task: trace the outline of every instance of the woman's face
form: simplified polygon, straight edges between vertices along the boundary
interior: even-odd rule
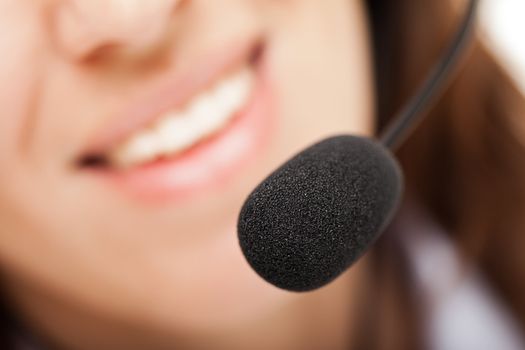
[[[302,296],[282,292],[260,280],[247,266],[236,241],[236,219],[241,205],[253,187],[278,165],[304,147],[328,135],[344,133],[368,134],[372,128],[372,91],[366,22],[362,2],[355,0],[149,0],[0,0],[0,106],[0,256],[6,283],[14,293],[20,287],[100,316],[189,330],[213,329],[250,321]],[[19,296],[22,307],[30,302]]]

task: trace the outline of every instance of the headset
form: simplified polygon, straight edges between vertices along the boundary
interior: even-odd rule
[[[377,139],[348,135],[334,136],[314,144],[293,157],[267,177],[248,197],[240,211],[237,228],[240,247],[247,261],[257,274],[270,283],[282,289],[299,292],[317,289],[331,282],[347,269],[369,249],[390,222],[398,207],[403,190],[403,175],[393,153],[407,138],[425,116],[425,111],[445,89],[471,41],[479,0],[470,0],[466,13],[455,36],[441,58],[431,71],[419,90],[380,133]]]

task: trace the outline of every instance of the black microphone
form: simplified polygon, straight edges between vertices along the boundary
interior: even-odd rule
[[[333,280],[363,254],[376,238],[394,211],[402,191],[401,172],[395,160],[386,149],[377,142],[367,138],[352,136],[339,136],[327,139],[304,150],[274,172],[251,193],[241,210],[238,225],[239,241],[244,254],[250,265],[261,277],[278,287],[294,291],[306,291],[318,288]]]
[[[402,191],[402,175],[399,167],[389,150],[397,149],[424,116],[424,111],[444,89],[467,46],[475,21],[475,15],[479,0],[471,0],[465,17],[452,43],[418,92],[384,130],[379,141],[357,136],[336,136],[320,142],[306,149],[276,170],[249,195],[240,212],[238,223],[238,237],[241,248],[248,262],[261,277],[278,287],[293,291],[309,291],[320,287],[332,281],[343,272],[369,248],[389,222],[399,202]]]

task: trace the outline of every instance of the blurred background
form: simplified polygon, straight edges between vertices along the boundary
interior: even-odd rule
[[[525,21],[523,17],[525,13],[525,0],[486,0],[482,3],[481,20],[486,42],[493,50],[520,87],[523,93],[525,93],[525,42],[524,38],[525,30]]]

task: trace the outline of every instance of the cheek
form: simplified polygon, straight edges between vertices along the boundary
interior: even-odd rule
[[[281,120],[288,139],[292,135],[309,143],[326,136],[341,133],[370,134],[373,127],[373,94],[367,30],[364,11],[357,2],[335,0],[324,2],[307,1],[297,4],[297,8],[293,8],[293,15],[284,16],[280,24],[282,31],[277,32],[272,41],[271,62],[278,86],[279,104],[283,116]]]
[[[16,160],[24,146],[34,121],[33,111],[36,107],[38,97],[36,92],[39,82],[39,77],[45,50],[43,46],[42,27],[36,6],[30,5],[24,1],[0,1],[0,51],[2,55],[0,62],[0,160],[2,168],[10,166],[9,163]]]
[[[14,232],[21,232],[12,224],[18,221],[22,223],[26,221],[16,210],[13,201],[17,194],[23,193],[27,197],[30,193],[24,192],[29,183],[25,180],[28,172],[23,163],[23,158],[35,118],[34,113],[38,99],[39,72],[42,66],[41,60],[45,54],[43,47],[44,40],[41,36],[42,30],[41,24],[38,20],[38,12],[35,6],[26,1],[8,1],[0,0],[0,50],[2,57],[0,65],[0,169],[5,170],[0,172],[0,222],[2,227],[1,252],[3,259],[7,255],[15,255],[20,252],[17,247],[30,249],[34,242],[30,244]]]

